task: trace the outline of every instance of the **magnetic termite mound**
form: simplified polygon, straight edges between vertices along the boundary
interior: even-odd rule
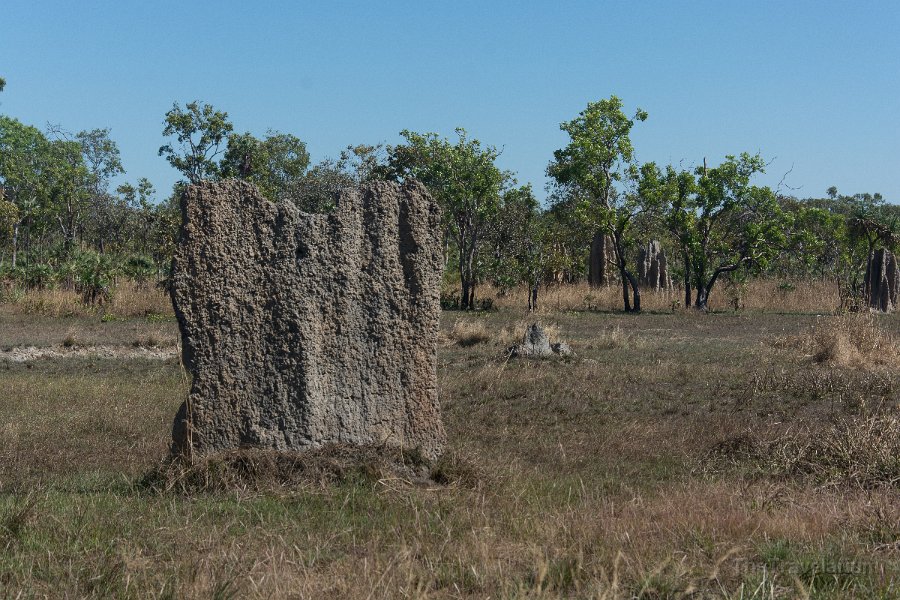
[[[289,202],[270,203],[249,183],[231,180],[188,187],[182,197],[183,224],[173,264],[172,298],[181,333],[184,364],[193,377],[189,397],[178,412],[173,429],[173,453],[196,455],[243,447],[296,451],[332,444],[406,447],[432,459],[441,453],[445,439],[437,397],[436,348],[440,313],[439,286],[442,269],[439,208],[422,185],[379,182],[341,194],[331,214],[306,214]]]

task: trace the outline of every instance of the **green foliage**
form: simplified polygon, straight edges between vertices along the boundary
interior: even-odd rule
[[[270,131],[261,141],[257,139],[249,133],[229,135],[226,152],[219,167],[222,178],[232,177],[243,179],[254,183],[266,197],[273,201],[285,199],[289,194],[290,189],[304,174],[309,164],[309,157],[305,143],[293,135]]]
[[[440,204],[443,210],[445,233],[455,246],[461,283],[462,309],[474,308],[475,286],[482,270],[478,262],[478,254],[492,221],[500,211],[502,190],[512,179],[510,174],[502,171],[494,164],[500,152],[492,146],[483,147],[479,139],[470,139],[464,129],[458,127],[456,131],[458,138],[455,143],[431,133],[422,134],[405,130],[401,132],[407,143],[388,148],[387,172],[397,180],[415,179],[423,183]]]
[[[591,200],[609,208],[616,184],[622,182],[629,176],[634,157],[634,150],[630,138],[630,132],[636,121],[645,121],[648,115],[644,110],[637,109],[633,118],[628,118],[622,110],[624,104],[617,96],[591,103],[575,119],[561,124],[559,128],[569,134],[570,142],[566,147],[554,152],[554,158],[547,170],[547,174],[563,186],[574,186],[589,196]]]
[[[534,249],[537,222],[539,214],[539,206],[530,185],[506,189],[501,197],[496,217],[491,220],[485,239],[485,272],[502,293],[520,283],[530,280],[532,270],[529,259]]]
[[[129,278],[139,283],[143,283],[149,280],[156,275],[156,266],[155,261],[151,257],[144,255],[132,255],[127,258],[122,266],[122,273]]]
[[[115,277],[118,273],[119,269],[113,258],[108,255],[89,251],[85,251],[79,254],[75,261],[76,289],[82,296],[82,300],[86,304],[92,306],[108,303],[112,298]]]
[[[6,200],[0,195],[0,241],[12,235],[14,226],[19,220],[19,208],[12,202]]]
[[[26,289],[46,289],[52,287],[56,280],[56,275],[52,267],[48,264],[36,262],[30,262],[22,267],[18,267],[13,270],[13,276],[22,287]]]
[[[187,103],[183,110],[176,101],[172,109],[165,114],[163,136],[174,137],[178,145],[166,144],[159,148],[158,154],[165,157],[172,166],[182,173],[188,182],[196,184],[203,180],[216,178],[220,173],[220,166],[214,159],[223,152],[222,146],[233,129],[226,112],[217,111],[211,105],[198,101]]]
[[[695,307],[706,308],[711,290],[720,276],[734,273],[740,268],[762,271],[789,245],[795,222],[795,216],[784,212],[774,192],[770,188],[751,185],[752,176],[764,172],[765,164],[760,156],[743,153],[740,157],[730,156],[716,168],[698,167],[693,173],[668,166],[664,174],[654,163],[645,164],[641,169],[638,191],[647,209],[654,212],[666,227],[678,245],[684,265],[683,273],[687,304],[691,301],[691,286],[696,290]],[[795,243],[801,243],[800,238],[795,238]]]
[[[109,137],[110,128],[88,130],[77,133],[75,139],[80,145],[83,158],[92,178],[92,184],[98,194],[105,190],[111,178],[125,172],[121,162],[121,156],[117,143]]]
[[[640,311],[640,294],[637,283],[628,266],[627,253],[635,243],[632,230],[633,221],[642,211],[639,196],[633,193],[638,176],[630,133],[636,121],[645,121],[648,114],[639,108],[631,119],[624,113],[622,101],[617,96],[591,103],[572,121],[561,123],[560,128],[570,136],[567,147],[554,152],[554,159],[548,167],[547,174],[554,179],[559,190],[557,196],[565,199],[575,209],[578,220],[593,232],[609,235],[614,243],[616,264],[623,284],[623,301],[625,311]],[[633,309],[629,295],[629,284],[634,301]]]
[[[20,220],[25,220],[37,213],[41,205],[45,205],[48,192],[48,179],[45,175],[51,168],[50,143],[38,129],[25,125],[14,119],[0,115],[0,180],[3,184],[5,199],[16,205]]]
[[[644,110],[625,113],[620,98],[613,96],[588,104],[575,118],[559,125],[568,137],[567,145],[555,151],[546,171],[553,181],[548,208],[540,207],[530,186],[521,186],[496,164],[501,152],[458,129],[456,140],[404,130],[401,145],[353,145],[311,167],[305,143],[295,136],[270,130],[263,137],[234,133],[227,114],[199,101],[174,106],[165,115],[163,134],[171,139],[158,150],[184,177],[169,196],[158,201],[152,183],[141,178],[109,190],[111,181],[125,172],[118,147],[106,128],[88,129],[72,135],[56,127],[44,132],[0,114],[0,268],[10,289],[59,286],[87,290],[86,302],[101,302],[118,273],[141,282],[166,277],[182,219],[178,199],[183,186],[206,179],[237,177],[254,183],[271,201],[291,201],[306,212],[330,212],[342,190],[379,179],[421,180],[442,206],[446,281],[460,287],[455,302],[460,308],[475,308],[474,287],[488,280],[503,292],[518,285],[578,281],[586,274],[592,240],[600,233],[612,240],[626,310],[640,307],[639,290],[631,269],[640,240],[661,239],[668,250],[669,269],[683,284],[687,303],[705,307],[714,284],[722,277],[736,290],[752,274],[768,274],[786,281],[807,277],[835,279],[848,294],[859,294],[869,255],[879,246],[900,246],[900,207],[886,203],[880,193],[844,195],[831,185],[824,198],[788,199],[752,182],[766,167],[758,155],[729,156],[719,166],[685,169],[637,163],[630,135],[635,124],[648,118]]]

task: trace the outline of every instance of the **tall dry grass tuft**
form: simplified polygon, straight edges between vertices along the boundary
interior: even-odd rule
[[[448,332],[447,336],[451,342],[464,347],[472,346],[490,341],[492,335],[482,320],[475,319],[457,318]]]
[[[880,326],[875,316],[869,313],[843,315],[822,320],[812,333],[808,342],[811,346],[810,353],[816,362],[833,364],[845,367],[864,368],[900,366],[900,341]]]

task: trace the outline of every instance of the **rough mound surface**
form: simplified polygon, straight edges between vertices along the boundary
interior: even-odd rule
[[[873,251],[869,258],[865,275],[864,284],[865,291],[871,309],[883,312],[891,312],[897,308],[900,301],[900,265],[896,255],[884,248]]]
[[[538,323],[534,323],[528,326],[524,335],[522,343],[514,346],[507,351],[510,357],[546,358],[557,356],[563,357],[572,355],[570,347],[564,342],[551,343],[544,329]]]
[[[672,284],[667,265],[667,258],[665,252],[662,248],[661,243],[657,240],[651,240],[644,246],[640,248],[638,262],[638,277],[639,283],[643,286],[653,290],[662,290],[671,288]]]
[[[232,180],[189,187],[182,198],[183,224],[173,266],[172,295],[182,337],[183,361],[194,377],[189,397],[177,414],[173,431],[173,453],[201,455],[242,447],[297,451],[329,444],[388,446],[416,449],[428,458],[440,455],[445,439],[437,398],[436,361],[441,263],[439,209],[422,185],[380,182],[342,195],[333,214],[307,215],[291,204],[269,202],[250,184]]]

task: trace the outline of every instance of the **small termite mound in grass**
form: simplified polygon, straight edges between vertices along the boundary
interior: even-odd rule
[[[144,475],[137,486],[153,494],[167,493],[192,494],[214,492],[272,492],[322,488],[347,482],[390,483],[402,486],[446,486],[477,487],[481,480],[474,464],[454,453],[448,453],[433,462],[417,451],[404,451],[396,447],[374,447],[343,444],[326,446],[304,451],[282,451],[250,448],[236,449],[208,455],[192,462],[184,456],[169,457]]]
[[[506,351],[510,357],[535,358],[566,357],[573,355],[571,349],[565,342],[560,341],[552,342],[543,327],[538,323],[531,323],[526,330],[521,343],[510,348]]]

